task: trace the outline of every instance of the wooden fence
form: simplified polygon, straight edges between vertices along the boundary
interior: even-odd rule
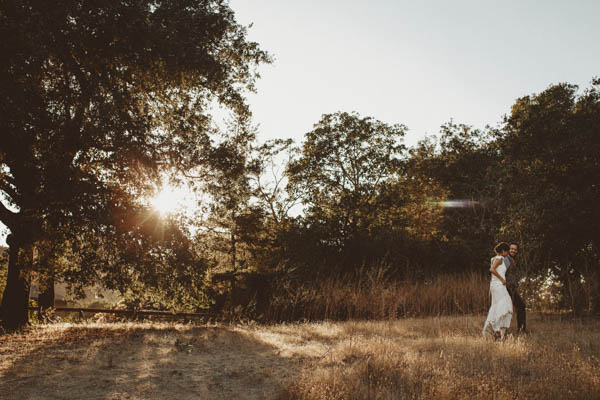
[[[223,319],[223,316],[219,314],[206,312],[198,313],[175,313],[167,311],[151,310],[114,309],[81,308],[65,307],[57,307],[52,309],[54,312],[64,312],[79,313],[80,315],[100,313],[104,313],[127,316],[132,318],[147,316],[164,317],[176,319]],[[29,311],[40,311],[39,307],[30,306]]]

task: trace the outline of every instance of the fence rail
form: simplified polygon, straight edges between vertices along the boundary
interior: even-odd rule
[[[173,313],[168,311],[148,310],[116,309],[78,308],[66,307],[57,307],[51,309],[58,312],[92,313],[104,313],[135,316],[160,316],[176,318],[218,318],[222,316],[219,314],[206,312],[200,313]],[[35,311],[40,311],[39,307],[30,306],[28,310]]]

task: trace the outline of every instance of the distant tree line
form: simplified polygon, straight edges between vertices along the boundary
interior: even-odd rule
[[[441,127],[439,137],[426,138],[410,149],[401,144],[406,128],[401,125],[389,125],[358,114],[341,112],[324,115],[297,148],[290,142],[275,142],[256,149],[262,175],[269,172],[267,161],[275,148],[284,152],[281,180],[271,184],[271,192],[260,185],[256,170],[247,170],[249,188],[258,201],[246,210],[253,213],[252,224],[237,224],[236,268],[224,269],[237,276],[237,286],[226,286],[226,290],[247,292],[227,295],[233,306],[247,306],[251,300],[258,301],[258,309],[265,309],[272,299],[268,296],[284,286],[287,291],[302,285],[316,285],[326,279],[358,279],[365,270],[384,267],[387,278],[396,281],[428,282],[445,275],[452,276],[476,273],[487,275],[493,244],[504,240],[520,244],[519,269],[525,293],[532,299],[544,291],[553,299],[545,305],[581,312],[586,311],[600,312],[600,260],[598,250],[600,211],[600,81],[594,80],[590,88],[580,92],[575,85],[555,84],[541,93],[518,99],[499,126],[479,129],[451,122]],[[300,203],[304,212],[294,216],[287,212],[290,201]]]
[[[259,143],[243,93],[253,89],[257,65],[270,62],[270,56],[249,40],[225,1],[143,1],[50,3],[32,0],[4,3],[0,11],[0,113],[0,194],[0,220],[10,229],[6,280],[1,309],[2,326],[9,331],[26,325],[29,283],[36,278],[42,287],[41,306],[52,306],[54,281],[68,282],[75,294],[91,283],[120,291],[130,306],[192,311],[209,308],[220,311],[244,310],[259,316],[277,296],[330,279],[356,279],[367,270],[381,269],[389,280],[426,282],[442,275],[487,273],[492,244],[501,240],[520,243],[519,267],[532,292],[555,281],[556,307],[600,313],[600,260],[598,252],[600,225],[600,79],[581,93],[575,85],[559,84],[516,101],[500,126],[478,129],[450,122],[441,127],[439,137],[428,137],[410,149],[403,144],[406,126],[389,124],[352,112],[325,113],[299,145],[288,139]],[[200,192],[197,217],[159,216],[144,201],[165,177]],[[233,112],[227,129],[214,129],[209,112],[211,102],[218,102]]]

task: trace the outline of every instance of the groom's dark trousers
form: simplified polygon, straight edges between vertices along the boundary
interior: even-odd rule
[[[511,297],[513,305],[516,310],[517,316],[517,328],[519,332],[526,331],[526,315],[525,304],[520,295],[518,289],[515,285],[511,285],[507,285],[507,289]]]

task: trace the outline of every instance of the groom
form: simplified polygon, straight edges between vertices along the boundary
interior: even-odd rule
[[[526,317],[525,304],[520,295],[518,289],[518,273],[515,258],[518,252],[519,248],[518,244],[513,242],[514,243],[510,243],[509,256],[505,258],[505,265],[507,269],[506,274],[506,287],[510,295],[517,314],[517,328],[519,333],[528,333],[526,326]]]

